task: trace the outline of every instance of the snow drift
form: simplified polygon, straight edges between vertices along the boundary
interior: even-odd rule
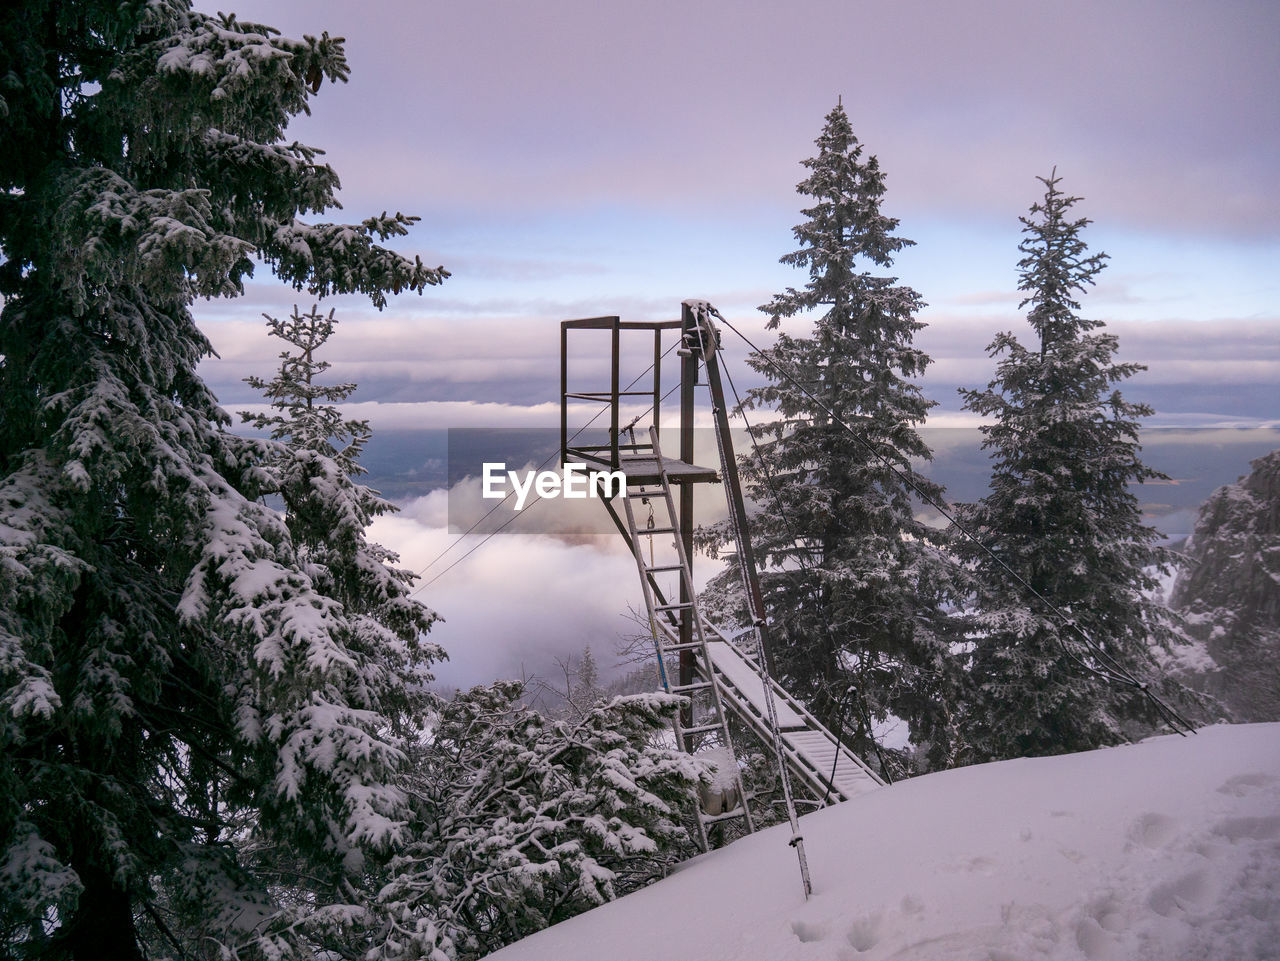
[[[1280,723],[1210,727],[1191,737],[1165,736],[1134,745],[1058,757],[1016,760],[941,772],[888,787],[801,819],[816,891],[806,903],[784,824],[689,862],[667,880],[509,946],[490,956],[497,961],[881,961],[1026,961],[1048,959],[1106,961],[1259,961],[1280,958]]]

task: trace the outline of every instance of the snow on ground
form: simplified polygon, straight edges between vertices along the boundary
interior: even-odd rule
[[[1193,737],[1165,736],[1135,745],[1059,757],[1018,760],[953,770],[910,780],[801,818],[816,893],[805,903],[785,824],[696,859],[656,885],[525,939],[490,956],[495,961],[1009,961],[1261,961],[1280,958],[1280,723],[1210,727]]]

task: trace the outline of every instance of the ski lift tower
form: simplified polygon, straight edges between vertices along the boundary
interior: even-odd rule
[[[701,840],[706,844],[706,827],[715,822],[741,817],[748,831],[754,827],[732,749],[726,717],[727,710],[776,750],[789,803],[791,778],[799,779],[817,806],[848,799],[884,784],[878,776],[773,680],[769,654],[768,631],[720,374],[719,334],[712,321],[719,314],[706,301],[686,300],[679,321],[637,322],[606,315],[561,323],[561,460],[594,471],[623,471],[626,481],[615,498],[601,498],[636,560],[663,689],[690,699],[675,725],[678,744],[691,753],[711,753],[721,776],[698,812]],[[728,633],[701,615],[692,577],[695,486],[718,483],[723,491],[736,546],[734,551],[752,623]],[[718,469],[695,464],[694,425],[697,387],[708,388],[719,464]],[[679,407],[674,438],[660,435],[663,400],[679,388]],[[678,362],[678,380],[664,394],[664,361],[674,348]],[[599,362],[606,348],[610,360],[606,376]],[[647,362],[647,366],[626,383],[624,378]],[[607,413],[607,426],[591,429]]]

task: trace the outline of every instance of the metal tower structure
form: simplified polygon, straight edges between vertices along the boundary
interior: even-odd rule
[[[580,463],[592,470],[622,471],[627,479],[622,495],[603,502],[635,557],[664,689],[690,699],[676,724],[677,741],[690,753],[717,752],[720,790],[699,810],[699,828],[704,848],[708,825],[741,817],[748,831],[754,826],[731,747],[726,710],[777,751],[807,894],[807,869],[791,803],[791,779],[799,781],[820,804],[845,800],[883,785],[878,776],[771,678],[768,630],[721,381],[719,334],[713,323],[714,309],[704,301],[687,300],[678,321],[624,322],[617,315],[564,321],[561,326],[561,463]],[[736,544],[736,557],[752,623],[728,632],[711,623],[700,611],[692,578],[695,487],[718,483],[723,491]],[[720,469],[696,466],[694,425],[698,387],[707,389]],[[678,419],[675,426],[678,456],[665,452],[660,424],[664,397],[679,389]],[[571,410],[586,407],[593,422],[608,412],[608,426],[593,433],[581,428],[571,433]],[[680,378],[667,394],[663,393],[663,360],[676,348]],[[647,360],[650,365],[628,384],[623,383],[624,367]],[[602,337],[608,338],[608,384],[603,386],[600,362]],[[590,389],[579,389],[579,382],[590,377]]]

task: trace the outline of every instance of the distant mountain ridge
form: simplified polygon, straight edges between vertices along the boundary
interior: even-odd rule
[[[1239,721],[1280,720],[1280,449],[1251,462],[1252,473],[1215,491],[1202,507],[1192,535],[1184,549],[1193,564],[1176,579],[1170,604],[1187,619],[1189,633],[1204,644],[1217,667],[1190,678],[1195,684],[1219,698]]]

